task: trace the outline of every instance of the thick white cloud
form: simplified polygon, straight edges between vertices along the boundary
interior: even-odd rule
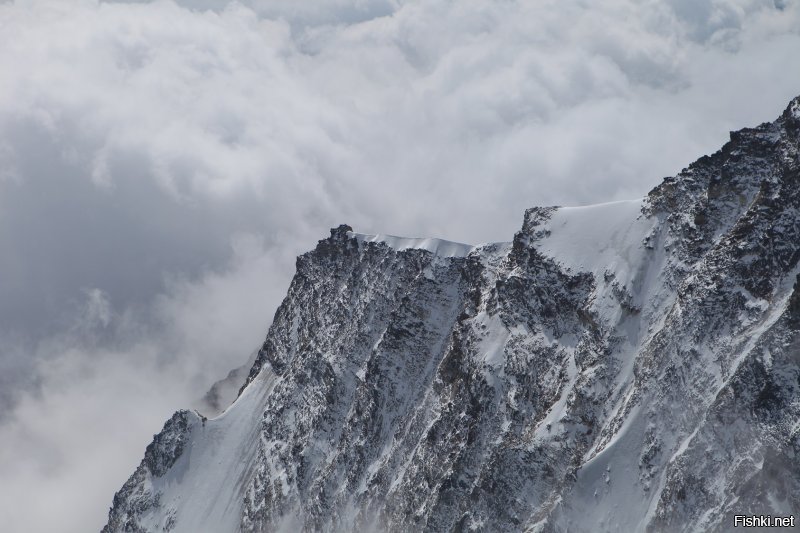
[[[718,148],[731,130],[774,118],[800,89],[800,6],[789,0],[552,1],[327,1],[253,0],[231,4],[208,0],[137,2],[20,0],[0,4],[0,406],[0,514],[12,531],[83,531],[101,526],[112,495],[139,460],[148,439],[172,410],[189,404],[212,381],[245,360],[261,339],[293,272],[294,257],[343,221],[365,232],[439,236],[467,242],[509,239],[527,207],[540,204],[579,204],[639,196],[695,158]]]

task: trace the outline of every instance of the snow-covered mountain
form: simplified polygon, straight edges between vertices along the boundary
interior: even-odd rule
[[[718,153],[703,157],[640,200],[574,208],[532,208],[511,242],[471,246],[437,240],[361,235],[342,225],[297,261],[297,272],[235,403],[214,418],[178,411],[147,448],[143,462],[115,497],[105,531],[231,532],[236,531],[657,531],[732,531],[734,514],[799,515],[800,495],[800,97],[775,122],[736,132]]]

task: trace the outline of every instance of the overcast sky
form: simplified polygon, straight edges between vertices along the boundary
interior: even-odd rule
[[[728,139],[728,131],[774,119],[800,90],[800,7],[797,0],[486,0],[300,0],[104,2],[93,0],[21,0],[0,2],[0,513],[5,531],[82,532],[101,528],[114,493],[134,470],[152,436],[174,410],[190,405],[212,382],[244,362],[261,341],[293,274],[295,255],[312,248],[333,226],[347,222],[360,232],[439,237],[471,243],[511,239],[527,206],[575,205],[638,197],[700,156],[715,151]]]

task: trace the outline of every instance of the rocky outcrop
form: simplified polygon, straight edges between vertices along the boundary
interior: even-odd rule
[[[175,413],[165,424],[161,432],[154,436],[153,441],[147,446],[144,458],[139,466],[123,487],[114,497],[114,503],[109,513],[109,521],[102,531],[106,533],[122,531],[134,533],[144,533],[154,529],[142,526],[141,520],[144,515],[160,514],[161,527],[156,531],[171,531],[174,525],[173,509],[164,508],[161,503],[161,493],[153,488],[153,479],[164,477],[181,456],[187,444],[191,421],[198,417],[187,411],[183,410]]]

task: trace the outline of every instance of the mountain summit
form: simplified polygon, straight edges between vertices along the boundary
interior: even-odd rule
[[[701,158],[651,191],[645,199],[575,208],[532,208],[525,213],[523,226],[511,242],[470,246],[438,240],[361,235],[342,225],[297,261],[297,271],[236,401],[212,420],[190,411],[178,411],[148,446],[143,461],[115,497],[104,532],[366,531],[697,532],[733,530],[735,515],[798,516],[800,502],[800,97],[774,122],[735,132],[718,153]]]

